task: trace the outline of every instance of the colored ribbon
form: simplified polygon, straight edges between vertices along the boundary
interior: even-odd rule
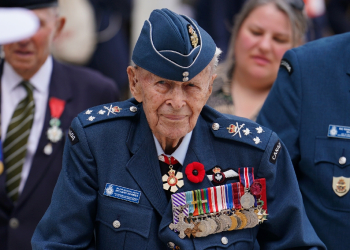
[[[238,170],[240,182],[245,186],[243,187],[249,188],[250,186],[254,181],[254,168],[239,168]]]
[[[58,120],[61,116],[64,110],[65,106],[65,101],[54,97],[51,97],[49,101],[49,104],[51,116],[53,118],[57,118]]]
[[[194,211],[194,205],[192,204],[193,200],[193,198],[192,191],[188,191],[184,194],[186,194],[186,204],[188,204],[189,208],[189,215],[192,215]]]

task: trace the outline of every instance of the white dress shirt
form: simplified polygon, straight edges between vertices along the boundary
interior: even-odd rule
[[[170,155],[165,154],[160,144],[154,135],[153,136],[155,144],[157,151],[158,156],[162,155],[163,154],[169,157],[171,156],[174,157],[183,167],[184,162],[187,152],[189,144],[191,139],[192,133],[192,131],[185,135],[181,143],[177,149]]]
[[[29,174],[34,155],[36,151],[44,124],[46,110],[49,92],[49,87],[53,65],[52,57],[50,55],[39,70],[29,81],[34,87],[33,93],[35,104],[35,110],[33,123],[28,140],[28,146],[26,154],[25,162],[22,169],[21,180],[19,188],[19,193],[21,193],[23,189]],[[2,78],[1,79],[1,141],[5,142],[7,129],[15,109],[20,101],[27,95],[25,88],[18,84],[23,80],[5,60]]]

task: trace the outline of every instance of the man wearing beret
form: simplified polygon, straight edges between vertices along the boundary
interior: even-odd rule
[[[9,9],[13,7],[22,7],[30,9],[40,20],[40,26],[34,35],[18,42],[8,43],[2,46],[5,58],[0,68],[1,94],[1,136],[2,146],[0,170],[0,250],[24,250],[31,249],[30,240],[36,227],[49,205],[52,193],[60,171],[62,167],[62,159],[65,137],[71,122],[77,114],[88,107],[118,100],[118,93],[114,82],[93,71],[61,64],[54,60],[50,54],[53,39],[60,33],[65,21],[64,17],[58,17],[57,0],[1,0],[0,6]]]
[[[283,57],[277,79],[258,117],[258,122],[275,130],[285,143],[290,154],[302,194],[306,212],[317,234],[326,245],[328,249],[350,250],[350,239],[349,235],[350,227],[350,170],[350,118],[349,114],[350,100],[349,92],[350,86],[350,67],[349,63],[350,53],[350,32],[339,35],[323,38],[287,52]]]
[[[176,14],[167,9],[153,11],[145,22],[132,55],[133,65],[127,69],[131,91],[134,97],[128,101],[111,103],[86,109],[73,120],[64,152],[63,167],[54,192],[51,204],[38,226],[32,238],[33,249],[211,249],[326,249],[316,235],[304,211],[302,200],[289,156],[282,143],[272,131],[246,119],[221,114],[205,105],[211,91],[218,57],[220,53],[211,37],[190,18]]]

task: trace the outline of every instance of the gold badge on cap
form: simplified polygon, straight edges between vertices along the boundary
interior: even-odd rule
[[[188,24],[188,31],[190,35],[191,45],[192,43],[193,48],[197,47],[198,45],[198,37],[195,31],[192,26]]]
[[[340,177],[333,177],[333,189],[336,194],[340,197],[341,197],[348,193],[350,184],[350,178],[347,178],[342,176]]]

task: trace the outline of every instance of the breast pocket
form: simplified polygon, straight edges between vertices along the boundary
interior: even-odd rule
[[[341,211],[350,211],[350,194],[348,194],[350,181],[350,140],[324,137],[316,137],[315,152],[315,164],[319,183],[316,183],[317,187],[319,190],[318,194],[323,205],[330,209]]]
[[[137,245],[147,246],[153,214],[153,208],[142,206],[142,205],[129,202],[104,196],[99,194],[99,198],[96,221],[96,242],[100,249],[137,249]]]
[[[254,249],[253,232],[254,231],[255,236],[258,229],[258,225],[257,227],[238,230],[229,231],[225,231],[221,233],[210,235],[206,237],[200,238],[193,238],[194,245],[196,250],[201,250],[206,249],[204,250],[221,249],[230,249],[239,250]]]

